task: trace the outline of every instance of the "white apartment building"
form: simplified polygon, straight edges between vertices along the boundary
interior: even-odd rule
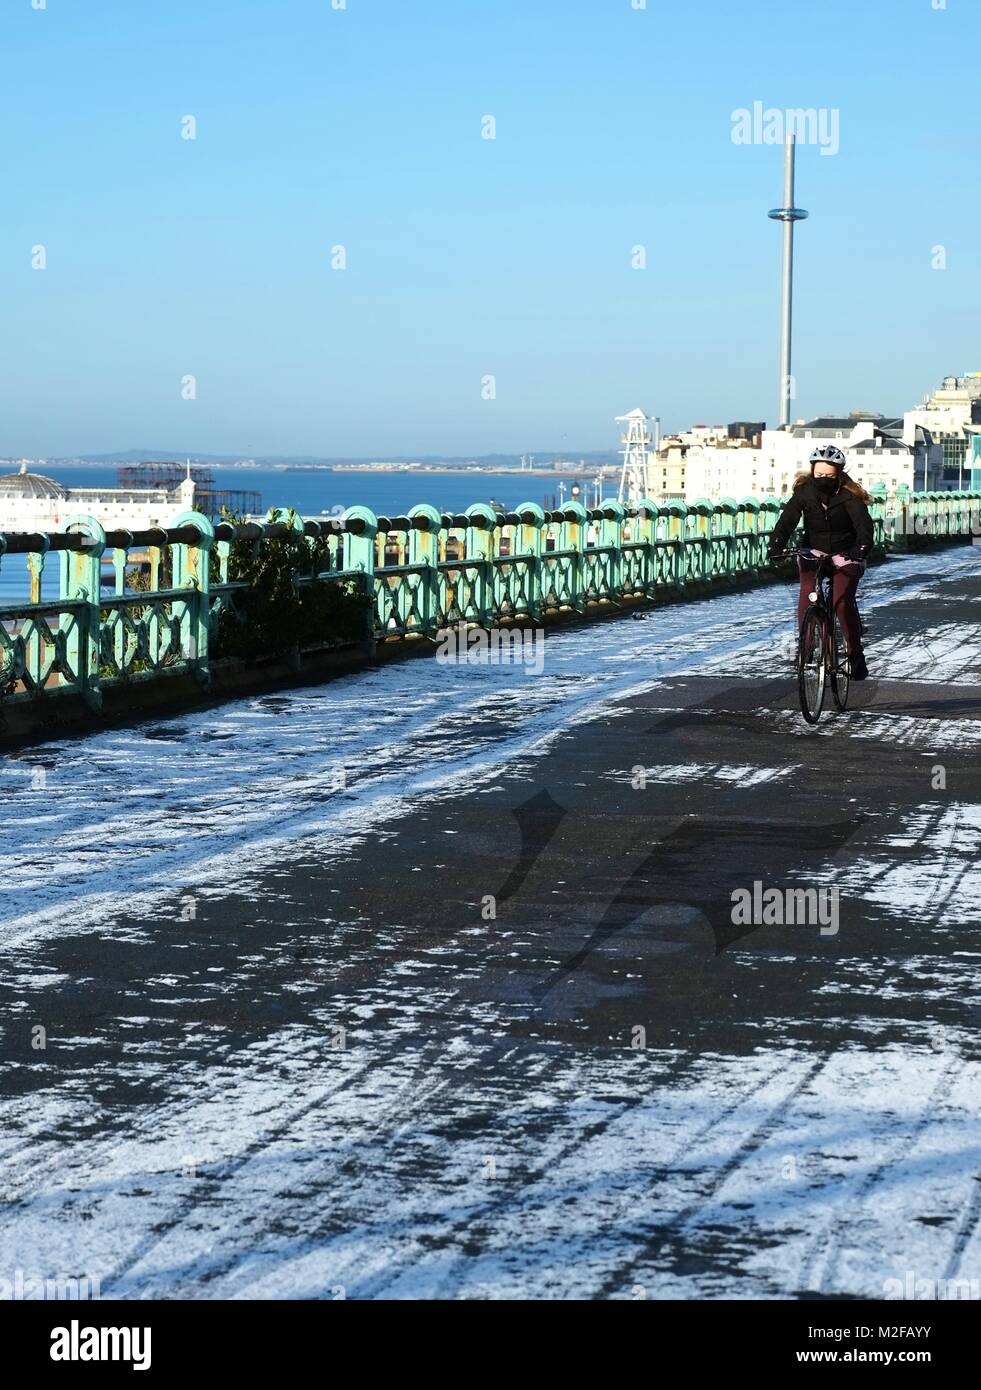
[[[809,455],[819,444],[835,444],[845,453],[848,475],[868,490],[882,483],[890,493],[903,484],[913,491],[918,457],[926,459],[929,443],[926,431],[906,430],[902,421],[852,417],[820,417],[811,421],[800,421],[785,430],[763,430],[759,449],[742,440],[690,445],[686,453],[684,499],[730,497],[737,500],[747,497],[784,497],[791,491],[796,475],[809,470]]]
[[[174,489],[159,488],[139,489],[111,487],[69,488],[44,474],[31,471],[28,460],[22,460],[18,471],[0,476],[0,532],[41,532],[59,529],[69,518],[80,515],[94,518],[106,529],[140,530],[157,525],[169,525],[181,513],[194,508],[195,483],[189,475]]]
[[[895,419],[868,412],[801,420],[784,429],[770,430],[748,421],[727,426],[698,425],[664,439],[650,466],[653,496],[691,501],[701,498],[785,497],[798,474],[809,470],[809,454],[821,444],[835,444],[845,453],[847,473],[868,490],[882,486],[890,493],[902,485],[915,492],[970,488],[981,464],[981,372],[949,377],[920,406]]]
[[[931,434],[936,448],[929,461],[921,486],[926,490],[964,489],[968,487],[972,453],[972,438],[981,433],[981,373],[971,373],[961,377],[951,376],[944,378],[941,387],[926,398],[921,407],[907,413],[905,419]]]
[[[682,432],[677,436],[685,446],[704,445],[710,446],[725,443],[728,439],[728,431],[726,425],[715,425],[711,426],[699,424],[692,426],[690,430]]]

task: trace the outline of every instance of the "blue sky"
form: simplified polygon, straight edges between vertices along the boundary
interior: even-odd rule
[[[780,233],[765,213],[781,201],[781,150],[732,142],[734,109],[813,107],[839,112],[840,152],[799,149],[797,201],[812,213],[798,233],[794,414],[911,407],[946,373],[981,369],[977,75],[981,14],[977,0],[768,0],[646,0],[453,0],[264,0],[45,0],[5,0],[0,18],[0,107],[6,138],[0,245],[3,293],[1,455],[48,456],[144,447],[235,454],[368,455],[613,448],[616,415],[642,404],[669,427],[775,417]],[[496,117],[497,139],[480,139],[483,116]],[[196,117],[197,139],[181,139],[183,116]],[[630,268],[635,245],[646,247],[647,270]],[[346,247],[347,269],[331,269],[334,245]],[[932,269],[933,247],[945,247],[947,270]],[[32,269],[34,246],[45,247],[47,269]],[[197,398],[182,399],[181,381],[192,374]],[[496,399],[482,398],[484,377],[496,378]]]

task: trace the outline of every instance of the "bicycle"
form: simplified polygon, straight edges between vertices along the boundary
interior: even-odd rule
[[[850,682],[850,664],[840,618],[832,602],[833,565],[831,556],[817,556],[814,586],[808,597],[810,601],[801,621],[797,656],[799,700],[803,717],[809,724],[816,724],[822,713],[827,685],[830,684],[835,705],[843,713],[847,707]],[[798,550],[793,555],[807,554]]]

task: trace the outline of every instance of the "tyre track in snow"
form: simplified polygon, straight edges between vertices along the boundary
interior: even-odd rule
[[[193,1190],[169,1199],[177,1209],[157,1215],[152,1232],[103,1278],[107,1288],[116,1289],[139,1262],[210,1204],[246,1165],[257,1162],[307,1116],[353,1091],[397,1062],[411,1061],[412,1072],[386,1100],[381,1113],[362,1130],[365,1135],[406,1123],[459,1083],[453,1075],[439,1079],[433,1069],[447,1047],[444,1039],[436,1039],[417,1056],[406,1053],[405,1039],[397,1033],[384,1048],[374,1038],[369,1056],[348,1075],[323,1081],[305,1071],[287,1095],[278,1095],[274,1121],[264,1125],[261,1133],[231,1160],[218,1160],[214,1169],[194,1182]],[[208,1128],[211,1108],[248,1108],[248,1096],[236,1105],[227,1088],[227,1074],[234,1067],[243,1072],[246,1091],[262,1058],[274,1058],[285,1048],[291,1057],[306,1047],[322,1045],[322,1035],[313,1034],[303,1040],[290,1030],[254,1046],[236,1050],[223,1056],[218,1079],[201,1095],[199,1064],[189,1061],[183,1069],[184,1083],[190,1094],[151,1116],[155,1132],[163,1122],[170,1133],[179,1130],[184,1151],[196,1151],[195,1133]],[[144,1161],[153,1162],[155,1137],[150,1134],[118,1140],[100,1137],[71,1146],[70,1173],[104,1172],[130,1148],[149,1145]],[[35,1141],[21,1147],[31,1153],[30,1169],[24,1171],[24,1186],[31,1190],[65,1176],[64,1146],[57,1141],[40,1154]],[[381,982],[366,996],[356,996],[362,1006],[378,1008],[400,988],[396,972],[385,989]],[[498,1065],[514,1045],[507,1039],[486,1050],[481,1059],[489,1066]],[[468,952],[468,966],[474,968],[472,928],[467,927],[456,942],[445,944]],[[442,1000],[441,1012],[466,1001],[462,990]],[[485,957],[499,950],[499,944],[491,939],[482,945]],[[17,1203],[9,1169],[5,1179],[8,1198]],[[173,1161],[168,1168],[155,1170],[171,1177],[178,1165]],[[331,1068],[337,1065],[337,1054],[331,1054]],[[204,1120],[196,1124],[195,1117],[203,1112]],[[400,1102],[409,1093],[407,1104]]]
[[[508,1237],[517,1228],[523,1240],[535,1239],[528,1226],[535,1220],[539,1227],[548,1227],[554,1188],[561,1188],[565,1161],[575,1156],[569,1191],[574,1188],[580,1168],[591,1170],[589,1146],[601,1147],[625,1118],[634,1119],[634,1111],[651,1103],[659,1108],[665,1099],[661,1092],[623,1106],[605,1122],[588,1130],[580,1140],[567,1143],[561,1152],[550,1157],[546,1165],[540,1162],[530,1180],[516,1196],[509,1195],[473,1214],[465,1226],[462,1222],[454,1233],[459,1239],[468,1233],[473,1220],[488,1222],[500,1217],[502,1230],[495,1238],[495,1231],[484,1231],[485,1251],[481,1258],[493,1260],[508,1248]],[[665,1167],[665,1186],[678,1179],[680,1163],[684,1156],[737,1114],[786,1069],[786,1062],[783,1058],[741,1090],[728,1076],[723,1083],[728,1091],[734,1090],[736,1095],[692,1133],[680,1137]],[[607,1224],[623,1218],[625,1204],[636,1203],[637,1195],[628,1181],[626,1192],[618,1193],[611,1213],[608,1203],[595,1213],[593,1231],[585,1237],[581,1227],[577,1231],[577,1243],[587,1240],[601,1244]],[[460,1254],[434,1287],[430,1296],[437,1298],[450,1296],[454,1286],[468,1278],[468,1257]],[[683,1089],[687,1100],[694,1090],[694,1075],[706,1064],[696,1057],[679,1074],[658,1079],[690,1083]],[[370,1296],[383,1296],[388,1282],[373,1290]],[[588,1287],[580,1295],[591,1297]],[[669,1088],[681,1093],[680,1084]]]
[[[965,1255],[981,1226],[981,1167],[973,1175],[973,1188],[963,1208],[951,1251],[943,1275],[945,1280],[953,1280],[959,1277]]]
[[[862,1169],[846,1184],[824,1230],[815,1237],[803,1260],[800,1287],[827,1294],[838,1292],[835,1281],[842,1256],[842,1244],[852,1227],[861,1221],[861,1207],[906,1159],[926,1129],[936,1123],[936,1111],[949,1096],[965,1064],[959,1057],[948,1061],[914,1120],[906,1126],[891,1146],[889,1136],[877,1137],[871,1142],[893,1150],[872,1166]]]
[[[837,1273],[842,1253],[841,1244],[850,1226],[860,1219],[860,1213],[853,1208],[861,1205],[903,1160],[914,1147],[924,1131],[935,1122],[935,1111],[947,1099],[957,1079],[964,1070],[963,1059],[956,1057],[950,1060],[915,1122],[910,1126],[906,1137],[895,1152],[850,1186],[848,1214],[838,1211],[827,1229],[816,1238],[804,1258],[802,1269],[802,1287],[810,1289],[816,1286],[820,1292],[827,1292]],[[959,868],[954,881],[932,915],[929,925],[936,928],[945,907],[971,866],[966,863]],[[955,835],[952,829],[951,838],[940,874],[946,873]],[[936,821],[926,826],[917,843],[922,845],[928,833],[938,828]],[[898,982],[899,972],[893,971],[893,982]],[[823,1273],[818,1281],[817,1272],[823,1263]],[[892,867],[898,867],[898,859]]]
[[[263,1158],[272,1148],[292,1134],[303,1121],[378,1070],[377,1059],[359,1073],[336,1086],[314,1094],[284,1116],[274,1128],[268,1129],[233,1160],[220,1166],[218,1171],[209,1173],[166,1219],[158,1223],[108,1275],[108,1288],[116,1295],[130,1297],[141,1292],[141,1282],[137,1277],[127,1289],[124,1282],[134,1269],[181,1231],[194,1217],[200,1221],[208,1215],[206,1209],[228,1201],[228,1189],[248,1166]],[[404,1124],[415,1114],[427,1109],[441,1086],[432,1080],[428,1057],[438,1049],[434,1043],[416,1058],[409,1074],[392,1095],[386,1095],[383,1114],[366,1125],[363,1120],[359,1133],[363,1135],[378,1131],[384,1122]],[[235,1227],[240,1227],[243,1213],[250,1212],[247,1205],[230,1218]],[[231,1232],[214,1231],[209,1240],[222,1235],[224,1248],[231,1242]],[[291,1181],[289,1197],[295,1198],[295,1189]],[[406,1095],[410,1097],[407,1104],[400,1107],[400,1102]],[[232,1257],[232,1264],[242,1257],[239,1253]]]
[[[293,1136],[327,1162],[331,1181],[322,1181],[323,1166],[314,1181],[304,1188],[288,1155],[268,1185],[249,1169],[261,1155],[252,1154],[230,1174],[239,1190],[223,1193],[223,1201],[254,1217],[245,1230],[218,1205],[197,1214],[212,1223],[190,1234],[190,1248],[207,1252],[214,1246],[222,1252],[217,1258],[205,1258],[199,1269],[180,1283],[184,1295],[227,1297],[254,1278],[253,1266],[277,1261],[276,1237],[293,1249],[289,1236],[282,1237],[283,1220],[299,1197],[304,1209],[300,1256],[314,1259],[322,1284],[345,1286],[350,1297],[371,1297],[365,1290],[370,1280],[384,1285],[397,1267],[409,1267],[428,1241],[426,1211],[448,1201],[436,1176],[420,1185],[402,1178],[406,1152],[422,1139],[425,1164],[439,1165],[442,1176],[468,1168],[467,1148],[478,1151],[471,1165],[477,1174],[489,1147],[488,1138],[460,1139],[433,1153],[425,1136],[449,1122],[462,1131],[486,1115],[487,1093],[474,1085],[475,1074],[491,1066],[508,1078],[508,1089],[533,1088],[538,1072],[556,1082],[554,1058],[541,1056],[541,1051],[506,1043],[484,1048],[460,1072],[440,1074],[430,1049],[425,1087],[411,1094],[404,1106],[387,1105],[371,1124],[360,1123],[354,1148],[341,1151],[336,1167],[329,1164],[332,1148],[318,1128],[317,1134]],[[124,1292],[152,1293],[158,1272],[149,1269]],[[384,1221],[389,1245],[369,1236],[386,1209],[399,1214]],[[327,1134],[341,1134],[345,1116],[327,1118]],[[187,1261],[187,1241],[175,1243],[182,1267]],[[576,1071],[575,1059],[562,1059],[562,1075]],[[378,1272],[370,1272],[377,1245],[382,1245]],[[443,1219],[433,1220],[434,1231],[443,1239]],[[455,1194],[450,1211],[462,1203]],[[299,1118],[310,1118],[313,1106]],[[256,1200],[261,1185],[262,1204]]]
[[[194,1183],[191,1193],[177,1193],[175,1211],[158,1213],[152,1232],[120,1261],[105,1281],[109,1290],[122,1290],[125,1277],[155,1249],[213,1204],[218,1196],[227,1201],[227,1187],[247,1165],[261,1161],[264,1155],[315,1110],[332,1105],[396,1059],[404,1058],[404,1043],[396,1036],[385,1054],[376,1051],[347,1077],[324,1083],[305,1074],[290,1097],[279,1099],[274,1123],[264,1125],[262,1133],[231,1161],[220,1162]],[[446,1047],[441,1039],[422,1052],[405,1082],[386,1101],[382,1113],[361,1131],[364,1135],[405,1124],[445,1094],[459,1089],[461,1079],[455,1075],[433,1079],[433,1066],[438,1066]],[[202,1097],[199,1092],[177,1106],[169,1106],[155,1121],[165,1120],[168,1131],[180,1130],[185,1149],[195,1152],[195,1114],[204,1112],[206,1127],[210,1110],[220,1100],[223,1109],[229,1108],[229,1094],[221,1077],[212,1093]],[[74,1172],[107,1171],[113,1158],[134,1142],[128,1138],[121,1144],[97,1140],[73,1150],[71,1166]],[[47,1167],[35,1149],[29,1176],[32,1185],[53,1177],[64,1165],[60,1145],[50,1152]],[[289,1035],[263,1045],[261,1051],[275,1057],[280,1044],[295,1053],[315,1039],[299,1040]],[[479,1065],[496,1068],[513,1045],[508,1039],[483,1052]],[[250,1073],[257,1062],[248,1048],[238,1061],[251,1063]],[[609,1116],[594,1134],[600,1135],[616,1117]],[[463,1000],[460,993],[454,1000],[444,1000],[443,1010]],[[493,940],[486,945],[485,955],[499,949]],[[573,1071],[578,1064],[572,1057],[565,1067]],[[153,1159],[153,1138],[145,1158]],[[583,1141],[579,1135],[571,1141],[574,1148]],[[405,1106],[400,1100],[414,1086]],[[228,1072],[230,1058],[226,1058],[221,1071]],[[419,1081],[428,1079],[432,1084],[422,1087]],[[377,998],[369,997],[368,1003],[377,1004]],[[247,1098],[238,1104],[247,1109]]]
[[[199,1062],[187,1060],[175,1079],[173,1066],[167,1068],[171,1083],[186,1090],[184,1097],[153,1111],[142,1134],[100,1135],[70,1146],[69,1174],[104,1172],[131,1149],[146,1146],[144,1158],[152,1163],[160,1127],[181,1135],[179,1149],[170,1143],[171,1163],[156,1172],[170,1178],[179,1168],[179,1154],[195,1151],[195,1134],[206,1134],[212,1127],[211,1111],[242,1110],[255,1116],[248,1092],[258,1077],[281,1056],[291,1062],[307,1047],[325,1051],[323,1031],[300,1036],[294,1028],[225,1053],[216,1068],[203,1072]],[[226,1177],[260,1157],[307,1114],[336,1097],[356,1089],[379,1071],[410,1059],[413,1070],[387,1103],[397,1111],[399,1095],[425,1077],[428,1057],[438,1055],[445,1043],[437,1039],[417,1055],[406,1053],[404,1039],[396,1032],[384,1047],[375,1035],[355,1051],[328,1051],[325,1078],[305,1067],[290,1087],[277,1087],[273,1119],[234,1159],[217,1159],[218,1174],[205,1174],[192,1191],[175,1195],[177,1211],[160,1215],[154,1224],[157,1234],[103,1278],[108,1286],[122,1277],[139,1258],[211,1199]],[[27,1140],[17,1152],[30,1153],[30,1167],[23,1170],[22,1196],[7,1163],[0,1170],[9,1203],[8,1218],[14,1217],[16,1204],[29,1209],[32,1195],[42,1185],[63,1179],[66,1163],[64,1142],[56,1139],[39,1152],[37,1140]],[[390,969],[390,980],[380,980],[366,1002],[377,1007],[399,990],[398,961]],[[468,928],[445,947],[474,951]],[[228,1085],[229,1075],[247,1093],[237,1106]],[[409,1110],[424,1107],[429,1092],[418,1088]],[[258,1099],[269,1106],[268,1086],[258,1081]],[[350,1071],[337,1079],[333,1074],[340,1067]],[[11,1233],[10,1218],[3,1228]],[[0,1251],[6,1242],[0,1234]],[[449,1008],[453,995],[443,1003]],[[134,1177],[142,1171],[137,1163]]]
[[[833,1054],[826,1050],[808,1064],[803,1076],[793,1083],[789,1091],[741,1143],[727,1161],[711,1173],[692,1200],[665,1221],[655,1224],[654,1230],[645,1234],[639,1249],[635,1249],[619,1271],[605,1281],[597,1292],[597,1297],[610,1297],[622,1291],[627,1280],[645,1266],[651,1265],[668,1244],[694,1223],[704,1206],[713,1199],[723,1186],[760,1148],[777,1130],[795,1103],[828,1064]]]
[[[434,1160],[449,1170],[474,1174],[465,1192],[454,1191],[453,1205],[441,1211],[437,1180],[422,1194],[394,1191],[388,1201],[399,1211],[421,1202],[423,1215],[405,1216],[394,1247],[386,1249],[376,1274],[365,1273],[373,1241],[371,1232],[378,1209],[377,1171],[385,1172],[395,1184],[393,1157],[401,1141],[396,1133],[371,1152],[371,1170],[348,1193],[340,1169],[325,1193],[331,1208],[327,1222],[310,1226],[316,1210],[304,1213],[304,1244],[312,1246],[307,1257],[323,1270],[322,1281],[347,1287],[348,1295],[363,1299],[399,1297],[399,1286],[407,1280],[414,1289],[424,1284],[426,1297],[448,1297],[451,1286],[465,1277],[468,1258],[460,1249],[479,1237],[482,1222],[496,1224],[503,1232],[525,1232],[530,1210],[546,1211],[550,1185],[562,1181],[562,1165],[573,1155],[588,1166],[590,1151],[609,1137],[623,1119],[645,1103],[638,1095],[610,1108],[599,1119],[569,1128],[568,1116],[558,1115],[555,1125],[540,1136],[538,1152],[522,1152],[520,1189],[503,1178],[488,1183],[478,1176],[482,1158],[493,1145],[484,1134],[456,1140]],[[265,1190],[262,1227],[249,1229],[238,1242],[230,1230],[209,1230],[197,1243],[208,1248],[213,1243],[228,1253],[219,1261],[210,1261],[193,1287],[195,1296],[232,1297],[249,1278],[250,1259],[276,1258],[269,1237],[279,1224],[278,1200],[285,1210],[298,1195],[293,1175],[286,1170],[277,1191]],[[668,1168],[770,1083],[786,1064],[776,1063],[717,1111],[700,1129],[679,1139]],[[453,1103],[454,1124],[465,1128],[467,1104],[483,1110],[484,1096],[464,1094],[470,1080],[466,1073],[451,1076],[426,1094],[430,1102],[441,1092]],[[695,1059],[685,1054],[667,1062],[652,1079],[652,1088],[684,1089]],[[554,1064],[525,1048],[520,1059],[530,1067],[521,1089],[534,1084],[534,1070],[549,1073],[553,1088],[563,1089],[555,1077]],[[574,1057],[562,1061],[562,1078],[571,1092],[581,1067]],[[468,1068],[472,1073],[502,1059],[480,1055]],[[401,1126],[423,1107],[412,1104],[396,1117]],[[236,1206],[253,1211],[256,1205],[246,1192]],[[152,1292],[152,1277],[145,1286],[136,1285],[135,1292]],[[435,1274],[426,1265],[438,1259]],[[513,1073],[507,1089],[515,1090]],[[617,1084],[611,1076],[605,1089]]]

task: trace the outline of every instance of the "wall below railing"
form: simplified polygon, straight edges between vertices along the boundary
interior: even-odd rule
[[[185,513],[169,528],[107,533],[92,517],[71,518],[56,534],[0,535],[0,555],[26,554],[31,582],[29,602],[0,606],[0,742],[36,740],[128,717],[301,681],[321,680],[400,650],[431,650],[438,633],[452,626],[546,625],[614,616],[626,609],[773,579],[765,548],[781,505],[776,499],[685,503],[640,502],[634,509],[610,500],[589,512],[576,502],[550,513],[530,502],[506,514],[481,503],[453,516],[422,504],[401,517],[383,517],[357,506],[330,522],[305,521],[292,513],[276,513],[267,524],[224,522],[214,526],[202,513]],[[222,642],[255,611],[256,585],[241,577],[271,553],[265,548],[288,544],[298,559],[287,580],[303,612],[302,598],[329,584],[363,596],[364,627],[356,640],[311,625],[285,650],[271,638],[246,659],[222,655]],[[878,551],[980,534],[981,493],[886,494],[879,492],[872,505]],[[44,575],[52,556],[58,563],[58,596],[47,598]]]

